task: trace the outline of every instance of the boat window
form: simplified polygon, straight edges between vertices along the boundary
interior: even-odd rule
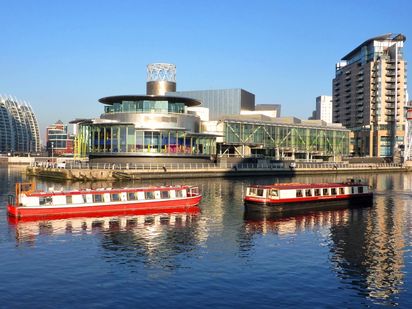
[[[326,188],[324,188],[323,191],[323,195],[325,196],[329,195],[329,190]]]
[[[66,204],[72,204],[72,195],[67,195],[66,198]]]
[[[39,200],[39,205],[51,205],[52,201],[52,197],[51,196],[48,196],[44,197],[40,197]]]
[[[354,187],[351,187],[351,193],[354,194]]]
[[[149,200],[151,199],[155,199],[155,195],[153,191],[149,191],[145,192],[145,199]]]
[[[128,200],[136,200],[137,198],[135,192],[129,192],[128,195]]]
[[[176,190],[176,197],[178,198],[182,198],[183,196],[182,190]]]
[[[339,188],[339,194],[344,194],[344,188]]]
[[[305,196],[312,196],[312,192],[311,189],[306,189],[305,192]]]
[[[160,193],[161,199],[168,199],[169,197],[169,191],[161,191]]]
[[[262,189],[258,189],[257,192],[257,196],[259,196],[263,197],[264,195],[264,190]]]
[[[296,190],[296,197],[302,197],[303,196],[302,191],[303,190]]]
[[[93,200],[95,203],[99,203],[103,201],[103,198],[101,194],[97,194],[93,195]]]
[[[314,189],[314,196],[320,196],[321,195],[320,190],[321,189]]]
[[[256,196],[257,192],[257,189],[255,188],[250,188],[250,192],[249,195],[254,196]]]
[[[335,188],[331,188],[331,195],[336,195],[337,193],[337,189]]]
[[[270,196],[273,197],[278,197],[278,190],[273,190],[273,188],[270,192]]]
[[[114,201],[120,201],[120,195],[118,193],[114,193],[112,194],[111,195],[111,200]]]
[[[363,188],[364,187],[360,186],[358,188],[358,193],[363,193]]]

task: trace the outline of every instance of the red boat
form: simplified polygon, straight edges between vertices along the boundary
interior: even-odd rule
[[[199,204],[202,197],[197,186],[159,186],[135,188],[123,188],[115,189],[109,188],[66,191],[56,191],[52,190],[46,191],[36,191],[34,183],[18,183],[16,186],[16,192],[15,196],[9,194],[9,201],[7,209],[9,215],[18,218],[58,217],[95,215],[126,214],[140,213],[145,211],[156,212],[187,211]]]
[[[334,206],[332,208],[358,206],[371,206],[373,202],[373,194],[368,185],[360,181],[351,180],[341,183],[319,183],[315,184],[293,183],[266,185],[253,185],[248,187],[244,199],[248,211],[261,211],[286,212],[290,211],[315,209]]]

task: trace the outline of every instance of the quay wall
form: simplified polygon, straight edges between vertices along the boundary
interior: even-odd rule
[[[393,166],[366,166],[362,168],[357,167],[355,168],[348,167],[336,168],[327,167],[323,168],[278,168],[264,167],[256,168],[222,167],[189,169],[175,168],[145,169],[124,169],[120,170],[112,169],[90,169],[85,168],[71,169],[30,166],[26,168],[27,175],[43,178],[50,178],[62,180],[87,181],[91,181],[106,180],[111,181],[132,179],[137,180],[152,179],[193,178],[216,177],[256,176],[263,175],[283,175],[287,176],[300,175],[339,174],[346,174],[352,177],[359,173],[407,172],[412,171],[411,167]]]

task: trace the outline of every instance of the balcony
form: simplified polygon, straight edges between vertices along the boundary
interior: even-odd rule
[[[364,98],[364,94],[360,94],[356,96],[356,100],[363,100]]]

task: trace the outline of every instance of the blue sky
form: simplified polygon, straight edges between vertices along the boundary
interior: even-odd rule
[[[104,108],[97,100],[103,96],[145,93],[146,65],[155,62],[169,62],[177,65],[177,89],[182,90],[241,88],[256,94],[256,103],[281,103],[283,115],[307,118],[315,107],[315,96],[332,93],[331,86],[336,62],[348,52],[369,38],[387,33],[403,33],[407,39],[404,51],[405,58],[412,62],[412,24],[411,20],[412,2],[408,0],[290,1],[263,0],[249,1],[219,0],[200,1],[192,0],[123,1],[85,0],[55,1],[38,0],[0,1],[1,20],[0,33],[1,42],[0,61],[0,94],[9,94],[30,102],[38,118],[43,136],[45,126],[59,119],[65,122],[78,118],[99,116]]]

